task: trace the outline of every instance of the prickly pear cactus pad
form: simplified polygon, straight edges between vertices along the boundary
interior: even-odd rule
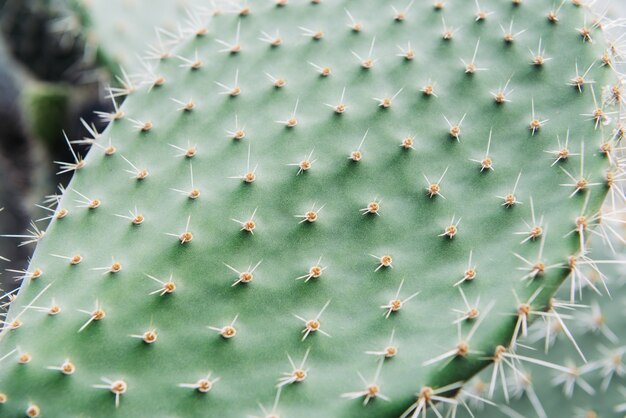
[[[104,58],[122,66],[130,71],[141,70],[141,66],[135,57],[139,50],[151,45],[153,54],[159,55],[168,53],[171,46],[168,41],[168,35],[177,34],[188,23],[194,22],[199,25],[203,24],[204,19],[197,15],[209,16],[215,11],[221,11],[220,3],[226,3],[222,0],[209,2],[200,0],[112,0],[108,1],[96,0],[72,0],[71,3],[78,12],[87,34],[86,38],[91,46],[99,51]],[[233,10],[232,5],[225,10]]]
[[[487,418],[509,416],[513,418],[523,417],[558,417],[563,416],[581,418],[623,418],[626,412],[626,393],[623,388],[626,380],[623,314],[626,305],[625,292],[626,272],[624,268],[626,246],[614,239],[611,245],[618,253],[613,255],[611,248],[598,239],[594,239],[594,259],[601,260],[593,265],[588,264],[580,267],[589,281],[577,291],[581,299],[569,307],[569,286],[564,286],[557,295],[556,309],[562,319],[562,323],[555,318],[545,321],[536,321],[530,329],[528,338],[520,342],[533,347],[536,351],[520,350],[519,354],[535,357],[545,363],[528,365],[516,364],[513,369],[506,366],[509,404],[503,391],[499,389],[493,401],[498,404],[497,408],[482,405],[465,394],[465,400],[469,401],[477,415]],[[469,394],[488,397],[492,370],[485,370],[484,374],[465,386]],[[611,297],[598,294],[605,284],[609,288]],[[578,349],[584,354],[585,358],[581,358]]]
[[[551,1],[475,2],[373,2],[329,1],[258,2],[207,20],[181,23],[183,37],[170,56],[117,94],[130,94],[84,160],[67,163],[76,172],[44,236],[35,233],[37,248],[18,295],[11,304],[0,344],[2,416],[227,416],[370,417],[436,414],[462,384],[491,362],[497,345],[509,346],[543,310],[575,264],[606,194],[614,187],[613,148],[623,130],[609,123],[622,101],[622,91],[611,66],[613,55],[588,9],[566,2],[557,11]]]

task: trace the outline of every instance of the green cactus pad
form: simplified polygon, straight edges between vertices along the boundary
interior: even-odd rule
[[[575,231],[577,216],[596,213],[608,190],[605,178],[611,161],[600,149],[612,132],[608,105],[601,113],[603,85],[616,82],[610,65],[603,65],[604,39],[585,9],[566,3],[552,22],[547,17],[552,5],[483,1],[486,19],[478,19],[474,2],[450,2],[440,9],[429,3],[363,6],[360,1],[292,2],[280,6],[270,1],[251,5],[249,13],[216,15],[207,28],[191,26],[189,36],[138,85],[77,171],[58,208],[65,216],[52,222],[37,247],[27,277],[40,268],[39,278],[26,280],[9,313],[0,348],[0,389],[8,399],[0,407],[6,416],[23,416],[28,407],[38,407],[42,416],[265,416],[274,412],[282,417],[396,417],[412,405],[423,386],[445,396],[486,366],[497,344],[508,344],[515,333],[519,304],[534,295],[532,309],[543,309],[569,272],[568,257],[578,255],[581,240]],[[454,322],[467,312],[460,290],[472,305],[480,296],[479,317],[458,322],[469,347],[461,345]],[[571,155],[554,163],[566,142]],[[47,312],[55,304],[62,309],[57,315]],[[292,382],[276,387],[281,376]]]
[[[527,368],[520,364],[516,365],[519,373],[507,366],[506,373],[511,402],[507,404],[504,394],[500,388],[493,400],[499,407],[493,407],[477,404],[473,412],[485,418],[508,416],[513,418],[542,416],[553,417],[563,416],[581,418],[623,418],[626,411],[626,393],[624,387],[626,374],[624,362],[626,349],[623,333],[623,315],[626,272],[624,268],[624,244],[613,238],[611,246],[618,252],[614,255],[611,248],[599,239],[594,239],[594,263],[581,266],[590,283],[581,289],[582,300],[577,301],[574,310],[562,305],[569,303],[569,286],[565,286],[558,294],[562,306],[557,310],[576,344],[572,344],[555,317],[547,321],[538,321],[529,331],[529,337],[522,343],[532,346],[536,351],[526,350],[518,354],[535,357],[539,360],[549,362],[548,366],[530,363]],[[473,395],[488,397],[491,374],[491,369],[468,384],[466,390]],[[611,297],[598,294],[598,290],[603,289],[605,283],[609,288]],[[576,346],[585,354],[585,359],[580,358]],[[539,402],[532,404],[533,392]],[[458,418],[469,416],[459,413]],[[472,405],[473,399],[465,397]]]
[[[87,42],[94,50],[98,50],[100,57],[111,64],[112,69],[117,73],[119,64],[130,71],[142,70],[136,58],[138,53],[149,45],[154,48],[150,52],[160,54],[170,50],[168,34],[177,35],[180,29],[185,26],[185,22],[192,21],[202,22],[214,12],[223,11],[224,7],[218,7],[221,0],[210,2],[199,0],[166,0],[138,1],[116,0],[105,1],[97,0],[70,0],[76,10],[86,33]],[[226,12],[233,9],[234,5],[225,8]]]

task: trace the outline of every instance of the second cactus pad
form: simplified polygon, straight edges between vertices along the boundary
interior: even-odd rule
[[[603,90],[615,80],[600,28],[592,27],[589,11],[568,3],[554,12],[549,3],[482,1],[478,11],[473,2],[373,4],[355,1],[267,2],[183,26],[185,37],[135,85],[118,91],[130,94],[108,128],[98,138],[59,203],[57,217],[40,240],[17,299],[12,304],[0,348],[0,391],[7,397],[0,410],[19,417],[27,410],[51,416],[89,414],[93,416],[260,416],[398,416],[415,402],[418,408],[434,409],[438,395],[448,395],[490,362],[496,345],[508,345],[565,279],[609,187],[612,127],[607,125],[620,88]]]

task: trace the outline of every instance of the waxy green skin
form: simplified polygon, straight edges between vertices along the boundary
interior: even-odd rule
[[[283,388],[276,412],[285,417],[352,416],[365,417],[398,416],[411,405],[422,385],[438,387],[467,380],[490,363],[486,360],[496,345],[509,343],[517,317],[513,288],[524,301],[541,285],[545,288],[532,306],[540,310],[568,274],[567,259],[579,251],[578,235],[569,233],[589,193],[588,213],[596,213],[607,191],[603,181],[610,162],[599,151],[603,133],[586,114],[595,110],[589,84],[580,92],[570,84],[577,63],[585,69],[604,53],[601,31],[593,30],[594,43],[584,42],[576,29],[584,25],[586,10],[566,4],[556,25],[545,19],[552,2],[519,5],[483,0],[485,9],[496,12],[483,22],[476,22],[473,2],[452,2],[439,12],[429,4],[414,4],[403,21],[396,21],[388,3],[376,2],[366,9],[357,1],[255,5],[248,16],[230,14],[213,17],[207,34],[183,41],[173,54],[195,61],[195,51],[204,65],[194,70],[175,57],[160,62],[153,75],[166,79],[161,86],[141,86],[122,104],[125,117],[112,123],[97,141],[104,147],[115,145],[114,155],[94,146],[59,205],[71,211],[66,217],[52,222],[30,265],[45,272],[39,279],[25,282],[9,314],[9,322],[18,315],[24,325],[2,335],[0,355],[17,348],[33,356],[28,365],[17,364],[17,353],[2,361],[0,388],[9,400],[0,407],[6,416],[23,416],[30,401],[41,408],[42,416],[263,416],[257,402],[271,409],[280,373],[291,371],[287,353],[298,363],[309,348],[307,380]],[[457,346],[456,310],[465,308],[455,285],[466,271],[471,250],[478,274],[475,280],[460,285],[471,302],[480,296],[484,320],[472,338],[470,355],[424,368],[421,364]],[[529,272],[513,252],[535,262],[541,240],[520,243],[531,216],[530,196],[547,232],[543,258],[547,265],[563,263],[534,281],[520,280]],[[385,348],[394,329],[398,355],[385,361],[378,382],[388,400],[346,400],[339,395],[365,389],[356,372],[361,372],[370,383],[380,359],[363,352]],[[577,194],[561,167],[579,177],[580,155],[551,167],[557,134],[563,141],[569,128],[571,153],[579,152],[584,139],[585,175],[597,185]],[[177,385],[203,378],[209,370],[222,379],[205,395]],[[117,409],[110,391],[93,388],[104,377],[128,382]],[[595,81],[595,94],[615,79],[611,69],[597,63],[586,77]],[[330,337],[315,332],[302,341],[304,323],[293,315],[311,319],[329,302],[319,322]],[[383,306],[393,299],[403,279],[400,299],[421,292],[386,320]],[[238,277],[224,263],[242,271],[262,260],[251,283],[232,286]],[[54,317],[32,309],[21,310],[49,285],[33,305],[49,306],[53,300],[64,310]],[[169,295],[148,294],[161,286],[145,274],[167,280],[171,273],[177,290]],[[483,159],[491,129],[494,171],[482,171],[474,159]],[[236,337],[226,340],[206,326],[223,327],[238,314]],[[542,68],[533,66],[528,48],[536,50],[540,37],[549,59]],[[425,175],[434,182],[448,167],[439,196],[427,197]],[[499,23],[507,27],[514,18],[514,32],[526,29],[510,46],[504,43]],[[71,377],[46,369],[68,358],[78,367]],[[489,69],[469,76],[459,58],[469,62],[480,38],[476,66]],[[233,42],[239,21],[241,52],[230,55],[216,39]],[[496,105],[492,95],[510,79],[510,103]],[[251,185],[230,177],[245,174],[249,148],[256,179]],[[278,27],[283,43],[276,48],[258,40],[262,31],[273,34]],[[510,192],[522,172],[516,195],[521,203],[507,209],[500,197]],[[366,58],[374,36],[373,68],[363,69],[351,50]],[[96,302],[106,311],[106,317],[82,328]],[[298,280],[320,259],[325,272],[318,279]],[[538,120],[550,119],[534,136],[529,128],[533,100]],[[466,114],[458,141],[450,137],[444,114],[454,125]],[[159,340],[151,345],[132,337],[154,327]],[[140,226],[118,216],[136,208],[146,219]],[[102,202],[97,209],[82,208],[76,191]],[[190,166],[200,195],[196,200],[170,189],[191,190]],[[237,70],[241,94],[231,98],[215,81],[233,87]],[[455,238],[440,236],[453,218],[462,218]],[[252,235],[231,219],[247,220],[255,212],[256,227]],[[316,223],[301,222],[297,216],[323,206]],[[377,198],[381,201],[380,217],[359,211]],[[171,146],[197,145],[197,155],[188,159]],[[336,105],[345,86],[346,112],[340,115],[324,104]],[[344,6],[364,25],[359,33],[350,29]],[[184,231],[189,216],[193,240],[181,246],[177,236]],[[417,54],[412,61],[396,55],[410,41]],[[442,16],[449,27],[460,28],[449,41],[442,40]],[[313,167],[298,176],[298,163],[312,152]],[[391,97],[402,88],[390,108],[381,108],[373,98]],[[319,41],[303,35],[299,26],[325,32]],[[150,175],[138,181],[123,156]],[[379,268],[377,256],[392,255],[394,268]],[[113,259],[124,266],[117,274],[101,274]],[[420,93],[430,78],[436,85],[437,98]],[[359,163],[348,160],[367,131]],[[332,68],[332,75],[323,78],[308,62]],[[291,118],[297,101],[297,125],[291,129],[278,122]],[[246,137],[237,141],[225,133],[245,126]],[[77,266],[50,254],[84,257]],[[286,80],[286,86],[277,89],[264,72]],[[153,123],[150,131],[140,131],[130,119]],[[172,99],[196,104],[192,111],[182,111]],[[414,135],[413,150],[399,146],[407,135]],[[464,322],[463,335],[473,326]]]
[[[530,375],[534,389],[548,417],[566,416],[580,418],[623,418],[626,398],[623,388],[626,383],[624,372],[624,360],[625,342],[623,332],[623,321],[626,286],[626,272],[624,265],[626,247],[613,236],[611,240],[615,253],[598,237],[593,238],[593,259],[602,261],[598,265],[604,276],[611,295],[607,295],[597,273],[585,267],[587,276],[596,280],[595,285],[603,294],[598,294],[589,287],[584,288],[576,303],[581,306],[573,311],[559,309],[561,316],[571,316],[564,320],[575,341],[585,356],[587,362],[581,358],[572,344],[562,332],[558,333],[547,354],[545,354],[545,340],[539,337],[546,328],[546,322],[539,319],[529,333],[531,337],[520,342],[536,350],[520,350],[520,354],[535,357],[541,360],[568,367],[577,367],[582,378],[595,392],[590,395],[577,383],[570,399],[563,393],[563,385],[554,385],[553,380],[564,373],[552,369],[535,365],[521,368]],[[502,390],[498,388],[498,394],[493,400],[499,407],[487,407],[473,412],[483,417],[494,418],[503,416],[500,407],[507,405]],[[514,399],[507,407],[526,417],[538,416],[525,394],[519,399]],[[598,315],[590,308],[594,305],[599,306],[607,336],[601,331],[593,332],[588,326]],[[477,388],[478,379],[488,383],[491,377],[491,369],[487,369],[477,379],[467,384],[467,388]],[[569,282],[557,294],[558,300],[569,301]],[[612,366],[616,368],[614,374],[605,388],[606,372]],[[509,378],[514,374],[507,370]],[[615,409],[621,406],[620,413]]]
[[[200,0],[154,0],[150,1],[116,0],[107,1],[95,0],[70,0],[71,6],[75,10],[85,33],[87,41],[92,49],[97,51],[102,62],[107,64],[114,74],[121,75],[121,68],[130,73],[144,70],[136,55],[150,46],[155,48],[150,51],[158,54],[169,50],[165,45],[168,38],[167,34],[178,34],[179,27],[185,27],[185,23],[199,11],[205,12],[210,9],[211,2]],[[227,11],[235,9],[234,5],[227,5],[224,0],[213,2],[218,10]],[[224,6],[217,6],[222,2]],[[140,56],[147,55],[141,52]],[[207,19],[200,19],[201,22]]]

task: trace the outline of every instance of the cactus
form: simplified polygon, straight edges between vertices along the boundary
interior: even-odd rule
[[[614,53],[587,9],[570,3],[559,6],[481,0],[482,9],[469,2],[405,3],[392,8],[380,2],[363,9],[357,1],[259,4],[213,18],[209,27],[191,20],[174,52],[134,83],[112,90],[114,95],[130,95],[102,134],[93,133],[91,153],[62,166],[77,173],[59,201],[46,232],[22,238],[38,245],[17,297],[12,301],[0,343],[2,411],[8,415],[169,416],[424,416],[453,403],[462,384],[491,363],[497,346],[515,346],[530,321],[540,316],[585,251],[605,195],[621,198],[614,149],[624,130],[610,118],[622,103],[622,87],[611,67]]]
[[[151,53],[164,53],[169,52],[169,37],[178,37],[180,28],[190,19],[197,22],[202,22],[201,17],[196,15],[208,16],[223,9],[222,7],[217,8],[216,2],[211,2],[215,7],[215,11],[208,8],[208,2],[197,0],[168,0],[138,1],[116,0],[107,1],[87,0],[72,0],[86,33],[85,37],[92,50],[97,50],[101,58],[110,63],[110,67],[117,73],[120,65],[130,71],[142,69],[136,58],[138,52],[151,45]],[[233,8],[226,6],[226,11]]]
[[[617,256],[612,254],[611,248],[599,239],[594,239],[594,258],[601,258],[603,262],[582,267],[585,275],[591,281],[579,291],[583,296],[575,308],[568,307],[570,295],[567,286],[560,293],[558,311],[572,337],[568,338],[558,320],[538,321],[529,332],[529,338],[523,343],[534,347],[537,351],[525,350],[523,354],[536,357],[538,351],[547,351],[547,355],[540,355],[538,359],[549,364],[534,364],[527,368],[519,364],[514,365],[518,372],[507,367],[508,393],[511,401],[508,405],[502,389],[494,400],[500,408],[485,407],[476,413],[485,418],[500,417],[503,413],[514,418],[522,416],[556,417],[561,416],[585,418],[612,417],[623,417],[626,410],[626,394],[623,387],[626,375],[624,360],[626,349],[623,333],[624,297],[626,272],[624,268],[626,248],[622,242],[612,238],[612,247],[619,250]],[[468,384],[468,392],[473,395],[489,396],[491,371],[481,376]],[[611,298],[600,294],[604,289],[604,280],[611,290]],[[586,357],[581,359],[579,349]]]

